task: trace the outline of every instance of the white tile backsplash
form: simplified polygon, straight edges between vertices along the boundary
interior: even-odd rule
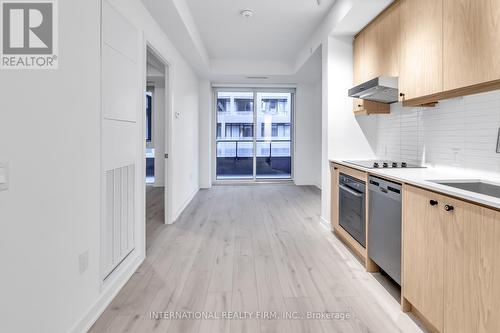
[[[497,136],[500,125],[500,91],[486,93],[443,101],[433,108],[403,108],[400,103],[391,106],[391,115],[376,115],[377,134],[371,144],[375,147],[377,156],[383,159],[404,160],[414,163],[423,163],[435,166],[442,165],[500,173],[500,154],[496,153]]]

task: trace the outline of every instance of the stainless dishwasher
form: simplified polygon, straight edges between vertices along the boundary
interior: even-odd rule
[[[401,240],[402,208],[402,200],[401,185],[396,183],[390,182],[370,175],[369,180],[369,196],[368,247],[368,256],[385,272],[397,283],[401,285]]]

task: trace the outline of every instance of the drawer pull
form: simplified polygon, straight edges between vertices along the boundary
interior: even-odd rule
[[[454,207],[451,205],[445,205],[444,210],[445,208],[445,211],[449,212],[454,210]]]
[[[433,206],[437,206],[438,205],[438,201],[434,200],[430,200],[430,205]]]

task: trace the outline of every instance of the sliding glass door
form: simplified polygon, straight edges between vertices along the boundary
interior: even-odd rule
[[[216,164],[216,180],[227,180],[290,179],[292,175],[293,91],[249,90],[244,91],[228,90],[217,90],[215,94],[216,104]]]
[[[217,179],[254,179],[254,165],[253,161],[254,151],[254,96],[253,92],[217,92],[216,115],[217,120],[216,129],[216,161]]]

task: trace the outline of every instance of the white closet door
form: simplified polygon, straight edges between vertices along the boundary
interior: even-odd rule
[[[105,0],[102,3],[102,54],[101,58],[102,100],[102,142],[103,208],[102,221],[101,254],[102,280],[107,279],[134,249],[136,219],[135,215],[137,202],[135,192],[140,176],[135,172],[139,170],[134,166],[141,161],[138,140],[141,131],[138,120],[142,115],[142,96],[140,92],[142,83],[140,57],[141,43],[139,31]]]

